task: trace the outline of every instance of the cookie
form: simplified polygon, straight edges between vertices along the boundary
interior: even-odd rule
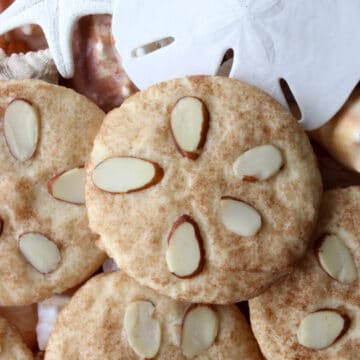
[[[91,230],[101,235],[99,246],[115,259],[119,267],[142,284],[178,300],[223,304],[236,302],[256,296],[288,272],[303,255],[315,223],[322,190],[320,176],[309,141],[294,119],[277,103],[262,91],[233,79],[199,76],[174,80],[156,85],[131,97],[120,107],[107,115],[96,138],[87,171],[86,199]]]
[[[25,360],[30,360],[34,359],[31,351],[26,345],[14,327],[3,318],[0,317],[0,360],[18,359]]]
[[[91,149],[93,140],[105,114],[85,98],[68,89],[33,80],[23,81],[0,81],[0,119],[1,123],[0,146],[0,192],[2,200],[0,206],[0,252],[2,259],[0,263],[0,304],[4,306],[30,304],[64,291],[86,280],[103,262],[104,256],[95,245],[96,236],[90,233],[84,202],[85,171],[83,167]]]
[[[37,324],[38,320],[37,311],[37,304],[33,304],[25,306],[14,306],[0,307],[0,316],[8,321],[15,326],[28,348],[33,351],[37,350],[38,346],[37,342],[36,329]]]
[[[121,271],[96,276],[87,282],[75,295],[59,316],[49,340],[45,355],[45,360],[62,359],[70,360],[75,359],[129,359],[149,358],[164,359],[187,359],[196,357],[196,359],[261,359],[258,348],[249,327],[241,313],[236,306],[216,306],[181,303],[160,295],[148,288],[141,286]]]
[[[325,193],[314,243],[304,260],[295,271],[282,282],[273,286],[263,294],[250,301],[250,311],[252,327],[264,355],[267,359],[312,360],[336,360],[355,359],[359,358],[360,332],[360,313],[359,309],[360,299],[360,232],[358,224],[358,218],[360,211],[360,187],[332,190]]]

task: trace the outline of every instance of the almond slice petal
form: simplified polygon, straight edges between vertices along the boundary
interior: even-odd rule
[[[40,233],[33,232],[29,232],[24,234],[20,236],[19,241],[19,248],[21,252],[24,257],[35,269],[41,273],[46,274],[54,271],[57,267],[61,259],[60,253],[58,248],[54,242],[50,240],[44,235]]]
[[[86,173],[85,169],[81,167],[77,167],[57,175],[48,181],[48,192],[55,198],[62,201],[71,203],[76,204],[85,204],[85,185]]]
[[[93,171],[92,177],[94,184],[100,189],[112,193],[122,194],[134,192],[146,189],[160,182],[163,176],[163,169],[156,163],[143,159],[132,157],[113,157],[105,160],[98,164]]]
[[[136,354],[144,358],[150,359],[156,356],[160,348],[161,338],[161,330],[159,322],[153,317],[155,309],[154,305],[148,301],[134,301],[127,306],[124,318],[124,327],[127,334],[128,342]]]
[[[168,246],[166,254],[166,260],[169,271],[179,278],[190,278],[201,272],[205,262],[204,257],[203,243],[197,223],[187,215],[183,215],[175,222],[169,235],[168,240]]]
[[[317,250],[318,259],[321,266],[324,271],[330,276],[336,280],[343,283],[349,284],[356,280],[357,276],[357,269],[354,262],[353,258],[349,250],[341,240],[335,235],[325,235],[321,240],[320,245]]]
[[[206,305],[192,305],[185,314],[183,322],[181,345],[182,351],[185,356],[191,358],[202,353],[212,346],[219,331],[219,319],[217,313],[212,306]]]
[[[197,159],[199,155],[199,152],[205,143],[209,124],[209,114],[206,106],[202,100],[195,97],[188,96],[182,98],[177,102],[172,110],[170,123],[171,133],[174,141],[178,149],[183,156],[193,160]]]
[[[336,310],[326,309],[309,314],[301,322],[297,334],[298,340],[300,344],[308,348],[318,350],[323,349],[328,347],[338,340],[347,330],[349,326],[349,318]]]
[[[228,197],[222,197],[220,204],[219,212],[220,218],[225,227],[229,230],[241,236],[253,236],[260,230],[262,221],[261,222],[261,217],[257,211],[252,207],[244,202],[234,198]]]
[[[34,154],[38,144],[39,122],[39,116],[37,110],[28,101],[21,99],[15,99],[6,108],[4,116],[4,134],[9,150],[13,157],[21,161],[29,160]]]
[[[251,179],[261,180],[265,180],[273,176],[282,167],[284,163],[282,154],[280,150],[271,144],[267,144],[253,148],[245,152],[234,162],[233,167],[234,174],[238,177],[245,181],[254,181]]]

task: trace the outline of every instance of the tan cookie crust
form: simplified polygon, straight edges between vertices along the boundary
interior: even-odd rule
[[[303,256],[315,223],[322,190],[320,177],[313,152],[306,136],[289,113],[262,91],[233,79],[218,77],[203,77],[199,76],[175,80],[156,85],[127,99],[122,106],[108,114],[95,140],[88,171],[86,196],[90,225],[93,231],[102,235],[98,245],[111,255],[124,271],[141,283],[178,300],[217,303],[231,303],[256,296],[290,270],[293,265]],[[158,184],[142,191],[116,195],[104,192],[93,184],[92,171],[99,162],[112,156],[133,156],[157,162],[164,170],[164,176]],[[203,239],[206,256],[206,262],[202,272],[191,279],[180,279],[171,274],[167,267],[165,257],[168,235],[175,221],[183,214],[190,215],[198,224]],[[194,161],[182,156],[175,145],[170,132],[169,120],[171,111],[178,99],[185,96],[194,96],[204,100],[210,115],[209,128],[206,141],[198,159]],[[255,182],[243,181],[235,176],[232,167],[234,162],[243,152],[257,146],[270,143],[274,145],[283,153],[285,165],[279,172],[267,180]],[[219,201],[223,195],[240,199],[254,207],[262,216],[262,227],[255,236],[242,237],[226,229],[218,216]]]
[[[61,312],[50,337],[46,351],[45,360],[65,359],[70,360],[121,359],[134,360],[139,358],[129,345],[123,323],[124,316],[127,305],[133,301],[138,300],[151,301],[155,307],[155,318],[160,321],[162,334],[160,351],[156,357],[157,360],[179,359],[183,360],[187,359],[181,354],[180,341],[183,315],[190,304],[180,303],[160,295],[149,289],[141,286],[122,272],[118,271],[113,273],[98,275],[87,282],[75,295],[67,307]],[[261,360],[260,353],[249,327],[241,313],[235,306],[215,306],[220,321],[219,332],[214,344],[202,354],[195,358],[199,360],[223,359],[234,360],[238,359]]]
[[[350,360],[359,358],[360,334],[360,313],[359,309],[360,303],[360,232],[358,220],[360,212],[360,187],[351,187],[346,189],[338,189],[325,192],[320,215],[320,221],[314,239],[318,240],[323,234],[336,234],[343,242],[350,251],[358,271],[358,278],[351,284],[340,283],[329,276],[320,266],[315,254],[316,242],[310,249],[306,257],[299,267],[281,283],[273,286],[262,295],[250,301],[250,310],[252,327],[262,351],[266,358],[276,360]],[[297,338],[297,331],[301,321],[305,316],[320,309],[329,309],[336,309],[350,317],[350,327],[340,339],[326,349],[320,350],[311,350],[299,344]]]
[[[30,360],[34,359],[33,355],[29,348],[26,345],[16,329],[8,322],[4,318],[0,318],[0,360],[20,359],[23,360]]]
[[[89,231],[85,205],[76,205],[57,200],[48,193],[47,184],[49,179],[66,170],[85,164],[92,146],[92,142],[104,116],[103,112],[84,97],[71,90],[36,80],[25,80],[21,81],[0,81],[0,192],[1,196],[0,215],[3,221],[3,230],[0,236],[0,305],[23,305],[33,303],[50,296],[54,293],[60,293],[87,279],[102,263],[104,256],[97,248],[94,243],[97,237]],[[3,132],[3,115],[8,104],[15,98],[22,98],[30,101],[37,110],[40,117],[39,140],[36,151],[31,159],[23,162],[16,159],[10,154]],[[57,270],[45,275],[40,273],[29,264],[18,249],[18,240],[20,235],[30,231],[41,232],[54,241],[61,252],[61,261]]]

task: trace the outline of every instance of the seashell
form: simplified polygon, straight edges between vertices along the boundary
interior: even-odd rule
[[[111,13],[112,9],[112,0],[50,0],[17,0],[0,15],[0,33],[2,34],[18,27],[30,24],[36,24],[40,25],[44,32],[49,47],[60,73],[65,77],[72,77],[74,72],[74,63],[72,55],[71,44],[73,29],[76,22],[83,16],[91,14],[102,14]]]
[[[49,50],[42,50],[35,52],[30,52],[18,54],[13,54],[7,58],[4,51],[0,49],[0,80],[21,79],[38,79],[57,84],[58,82],[58,73],[56,67]]]
[[[360,94],[360,86],[357,86],[350,97],[341,110],[328,122],[320,128],[308,135],[321,144],[335,159],[348,168],[357,172],[360,172]]]
[[[115,48],[113,39],[111,33],[111,15],[94,15],[82,17],[76,25],[73,34],[73,39],[74,77],[65,84],[68,85],[76,91],[86,96],[94,102],[103,110],[107,112],[121,105],[125,98],[137,91],[136,87],[131,83],[122,66],[122,61]]]
[[[36,328],[37,338],[40,351],[41,350],[45,350],[50,334],[58,316],[61,310],[68,304],[71,299],[71,296],[65,295],[53,295],[53,296],[37,304],[38,322]]]

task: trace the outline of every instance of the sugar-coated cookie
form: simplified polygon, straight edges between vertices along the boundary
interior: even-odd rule
[[[36,333],[36,326],[38,321],[37,310],[37,304],[30,304],[32,305],[20,306],[12,306],[0,307],[0,316],[4,318],[16,327],[22,338],[31,351],[35,351],[38,347]]]
[[[84,97],[68,89],[34,80],[0,81],[0,119],[1,123],[0,144],[0,192],[1,196],[0,213],[0,305],[22,305],[36,302],[72,287],[87,279],[102,263],[104,256],[95,245],[96,236],[90,233],[84,202],[85,171],[83,167],[89,155],[95,135],[98,130],[104,115],[102,111]]]
[[[155,358],[159,360],[177,359],[182,360],[194,358],[200,360],[223,359],[232,360],[243,359],[254,360],[261,359],[260,353],[249,326],[240,311],[234,305],[220,306],[181,303],[156,293],[151,289],[141,286],[121,271],[96,276],[87,282],[74,296],[68,305],[61,312],[50,336],[45,355],[45,360],[65,359],[69,360],[94,359],[102,360]]]
[[[360,332],[360,234],[359,224],[360,204],[360,187],[332,190],[325,193],[320,215],[320,221],[315,236],[315,242],[298,268],[282,282],[273,286],[263,294],[250,301],[250,310],[252,327],[264,355],[268,359],[277,360],[353,360],[359,358]]]
[[[289,113],[262,91],[233,79],[218,77],[197,76],[161,83],[131,97],[120,107],[107,115],[95,140],[88,168],[86,197],[90,226],[93,231],[101,235],[98,245],[109,254],[126,273],[141,283],[178,300],[224,304],[236,302],[256,296],[289,271],[304,254],[315,223],[322,190],[321,181],[312,149],[306,136]]]
[[[33,360],[33,355],[29,348],[26,345],[14,326],[13,326],[5,319],[0,317],[0,360],[20,359],[23,360]]]

